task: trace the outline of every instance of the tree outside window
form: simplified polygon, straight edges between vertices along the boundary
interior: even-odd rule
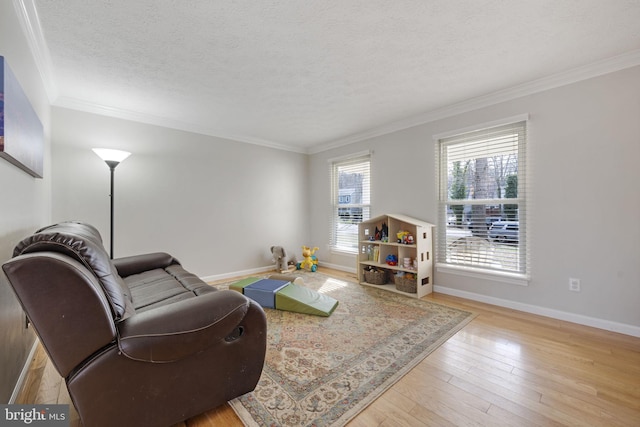
[[[438,246],[438,263],[520,274],[527,274],[526,258],[525,195],[522,179],[525,161],[526,122],[522,121],[444,138],[438,140],[440,200],[440,227],[445,231],[439,233]]]

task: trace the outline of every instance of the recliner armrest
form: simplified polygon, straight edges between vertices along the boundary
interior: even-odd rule
[[[236,331],[251,308],[260,307],[238,292],[224,290],[203,295],[133,315],[118,324],[118,345],[121,352],[131,359],[148,362],[161,363],[176,361],[215,345],[226,338],[232,341],[240,332]]]
[[[174,264],[181,264],[174,257],[166,253],[158,252],[113,259],[113,263],[121,277],[126,277],[134,274],[138,274],[147,271],[160,268],[165,268]]]

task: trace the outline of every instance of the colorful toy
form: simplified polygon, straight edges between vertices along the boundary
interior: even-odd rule
[[[316,247],[312,249],[303,245],[302,249],[303,261],[297,264],[296,267],[299,270],[304,268],[309,270],[312,272],[317,272],[317,266],[318,262],[317,257],[313,254],[320,248]]]
[[[386,257],[386,263],[391,266],[393,266],[397,265],[398,261],[398,259],[396,255],[391,254]]]
[[[397,234],[397,243],[409,244],[413,244],[414,242],[414,237],[407,231],[399,231]]]
[[[409,233],[408,231],[399,231],[397,234],[397,243],[403,243],[406,237],[407,235],[408,237]]]
[[[389,232],[387,224],[383,222],[382,224],[381,237],[381,241],[384,242],[388,242],[388,236]]]

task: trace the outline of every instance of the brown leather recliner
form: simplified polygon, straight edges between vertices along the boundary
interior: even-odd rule
[[[64,222],[39,230],[19,243],[14,250],[14,257],[1,266],[56,369],[65,380],[71,397],[85,427],[112,426],[168,426],[208,410],[254,389],[262,372],[266,348],[266,318],[261,306],[237,292],[214,289],[181,267],[180,263],[168,254],[156,253],[111,260],[105,250],[99,232],[91,225],[74,222]]]

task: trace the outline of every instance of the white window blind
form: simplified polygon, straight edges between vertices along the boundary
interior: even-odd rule
[[[437,168],[439,175],[439,222],[437,242],[437,264],[489,272],[509,274],[525,279],[529,273],[526,227],[527,218],[526,205],[526,120],[464,133],[438,139]]]
[[[358,253],[358,223],[370,219],[370,154],[367,153],[348,158],[331,161],[331,189],[332,217],[330,243],[333,249],[340,251]]]

